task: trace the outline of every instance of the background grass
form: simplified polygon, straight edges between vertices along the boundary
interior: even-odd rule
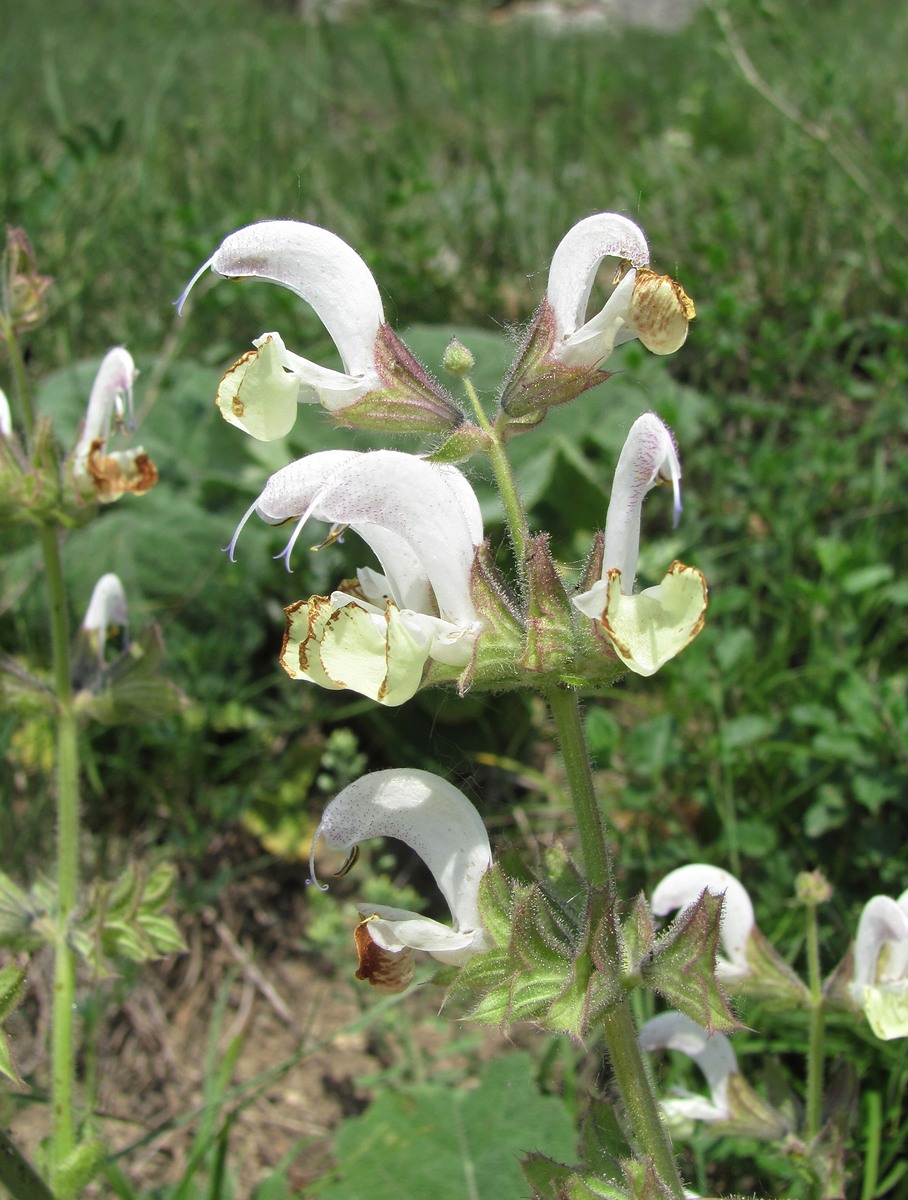
[[[466,6],[377,5],[353,24],[307,23],[265,4],[218,2],[75,6],[30,0],[9,13],[0,52],[0,212],[26,229],[55,285],[53,318],[30,339],[30,361],[66,444],[80,416],[96,359],[109,344],[126,343],[141,362],[142,439],[162,468],[162,484],[141,502],[122,501],[66,547],[76,614],[101,569],[122,574],[135,611],[164,621],[170,673],[193,701],[185,716],[143,729],[92,734],[85,813],[103,847],[122,833],[200,856],[213,828],[241,817],[300,841],[359,753],[371,767],[439,764],[474,791],[491,822],[507,826],[518,803],[545,829],[568,827],[547,733],[536,705],[520,698],[424,696],[391,715],[347,695],[330,696],[283,680],[275,662],[287,593],[273,531],[248,528],[234,569],[217,553],[266,474],[293,455],[330,444],[364,445],[308,414],[285,447],[248,445],[210,407],[218,372],[265,329],[278,328],[294,349],[331,360],[320,324],[290,295],[270,287],[217,285],[196,295],[188,319],[177,321],[170,303],[227,232],[261,217],[296,217],[329,226],[357,247],[381,282],[389,318],[431,362],[455,327],[488,369],[508,359],[503,329],[528,317],[541,295],[550,252],[573,221],[598,208],[626,212],[646,228],[656,266],[679,277],[699,312],[685,349],[666,364],[629,347],[614,381],[551,419],[516,448],[536,525],[550,528],[566,565],[579,562],[604,515],[613,464],[629,421],[652,406],[676,429],[685,468],[685,517],[676,535],[652,502],[640,575],[651,581],[676,554],[703,567],[712,588],[708,627],[696,644],[652,681],[631,679],[587,706],[587,722],[629,892],[691,858],[717,862],[742,875],[766,932],[798,938],[791,902],[794,871],[819,865],[837,888],[824,931],[828,967],[844,953],[860,904],[878,890],[897,895],[908,883],[905,853],[907,720],[905,544],[908,324],[905,313],[908,10],[895,0],[729,4],[733,34],[774,93],[768,100],[750,85],[716,14],[704,9],[682,32],[548,32]],[[6,801],[14,816],[0,841],[0,867],[41,864],[47,853],[49,746],[43,726],[14,712],[0,719]],[[5,545],[2,643],[39,664],[47,653],[30,547],[10,535]],[[299,592],[322,591],[340,571],[340,550],[297,569]],[[886,1079],[907,1068],[898,1048]]]

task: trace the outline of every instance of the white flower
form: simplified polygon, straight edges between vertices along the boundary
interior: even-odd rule
[[[680,1089],[674,1089],[672,1097],[661,1101],[660,1106],[671,1124],[685,1120],[723,1121],[730,1118],[729,1085],[732,1075],[739,1073],[736,1056],[728,1038],[720,1032],[711,1035],[686,1015],[676,1011],[669,1011],[652,1018],[643,1025],[638,1036],[641,1046],[648,1051],[663,1049],[679,1051],[691,1058],[705,1077],[710,1093],[708,1097]]]
[[[361,257],[337,235],[314,225],[288,220],[272,220],[250,225],[228,236],[211,258],[196,273],[177,302],[179,312],[191,288],[207,268],[226,278],[253,278],[273,282],[290,289],[313,307],[333,340],[342,360],[343,372],[318,365],[288,350],[279,334],[267,332],[253,342],[257,349],[244,355],[225,375],[217,393],[217,403],[226,420],[263,441],[285,436],[295,424],[298,403],[319,403],[331,412],[341,409],[383,384],[374,360],[376,339],[384,321],[381,297],[373,275]]]
[[[730,981],[742,978],[749,973],[748,944],[755,932],[754,910],[749,895],[741,883],[730,873],[718,867],[698,863],[683,866],[669,873],[657,886],[652,896],[651,909],[656,916],[664,916],[678,909],[684,909],[695,903],[705,890],[716,896],[724,896],[721,930],[721,943],[725,957],[717,958],[716,973],[719,980]]]
[[[113,573],[107,573],[99,578],[94,588],[82,625],[83,631],[100,635],[103,639],[110,627],[123,628],[127,625],[127,608],[125,592],[118,576]]]
[[[313,840],[309,877],[315,882],[314,857],[319,840],[336,849],[352,852],[343,872],[355,861],[357,844],[372,837],[398,838],[418,854],[430,870],[451,912],[454,924],[449,926],[410,911],[365,903],[357,906],[363,920],[356,931],[360,962],[357,978],[366,979],[381,992],[402,992],[412,979],[414,949],[428,952],[441,962],[459,965],[488,944],[478,909],[479,885],[492,860],[486,829],[476,809],[457,788],[431,773],[415,770],[383,770],[366,776],[349,785],[328,805]]]
[[[862,1007],[875,1035],[885,1040],[908,1036],[908,890],[897,901],[882,895],[875,896],[865,904],[859,921],[854,950],[854,968],[850,989],[853,1000]]]
[[[12,426],[10,406],[7,397],[1,388],[0,390],[0,437],[9,438],[12,433]]]
[[[550,267],[546,298],[555,318],[555,339],[552,353],[555,360],[569,367],[599,367],[621,343],[637,338],[655,354],[670,354],[679,348],[686,339],[689,321],[696,315],[693,304],[678,283],[649,269],[649,250],[645,236],[635,223],[615,213],[599,213],[583,219],[569,230],[555,252]],[[620,261],[618,284],[601,311],[587,322],[586,310],[598,268],[608,256]]]
[[[418,691],[428,662],[461,669],[469,663],[481,622],[470,595],[470,578],[475,552],[484,537],[477,498],[466,478],[453,466],[435,464],[402,452],[381,450],[372,452],[326,451],[307,456],[275,473],[245,515],[230,544],[231,557],[240,531],[253,512],[272,525],[298,517],[297,527],[282,556],[288,565],[294,544],[309,518],[328,523],[335,532],[349,527],[371,546],[384,573],[362,567],[353,583],[327,597],[312,597],[287,608],[288,625],[281,660],[290,676],[331,688],[350,688],[390,706],[402,703]]]
[[[132,387],[138,373],[131,355],[124,347],[116,347],[107,352],[101,364],[91,390],[84,424],[72,458],[72,468],[77,487],[85,498],[92,498],[104,503],[115,501],[126,491],[141,494],[148,491],[157,481],[157,470],[142,447],[108,453],[104,453],[113,425],[131,430],[133,426]]]
[[[599,622],[619,658],[634,672],[648,677],[688,645],[702,628],[707,601],[706,583],[700,570],[674,562],[660,584],[635,595],[634,590],[639,545],[642,504],[649,491],[661,481],[672,485],[676,524],[680,513],[680,462],[669,430],[654,413],[646,413],[637,419],[629,432],[617,464],[606,520],[602,576],[588,591],[572,598],[577,609]]]

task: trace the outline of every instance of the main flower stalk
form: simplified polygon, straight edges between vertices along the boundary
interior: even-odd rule
[[[605,825],[596,794],[577,692],[556,687],[545,694],[555,724],[572,801],[587,882],[601,909],[614,901],[614,878]],[[668,1133],[663,1123],[640,1046],[629,1000],[620,999],[603,1017],[603,1030],[618,1087],[642,1156],[651,1159],[662,1180],[678,1200],[683,1200],[684,1192]],[[509,534],[522,570],[529,536],[525,513],[521,504],[509,462],[497,433],[486,424],[485,429],[491,434],[489,454],[503,500]],[[484,418],[474,390],[465,382],[479,420]],[[616,962],[621,954],[615,932],[609,953]],[[605,920],[603,927],[614,930],[614,924]]]

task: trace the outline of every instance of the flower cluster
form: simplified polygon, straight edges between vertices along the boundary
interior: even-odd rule
[[[676,561],[658,586],[634,594],[642,502],[659,481],[671,485],[676,521],[680,512],[680,465],[673,437],[655,413],[635,421],[618,463],[607,518],[598,579],[586,581],[548,635],[557,655],[531,654],[529,648],[537,634],[528,611],[541,599],[513,593],[489,568],[479,504],[468,478],[453,463],[396,451],[323,451],[293,462],[270,477],[228,546],[232,558],[239,532],[253,514],[269,524],[297,522],[282,557],[289,571],[292,549],[308,521],[321,521],[330,529],[317,548],[329,545],[349,528],[374,552],[381,569],[365,566],[328,596],[308,596],[286,606],[287,625],[280,661],[290,677],[332,689],[351,689],[388,706],[402,704],[424,686],[454,681],[460,689],[513,687],[523,671],[531,684],[584,680],[593,687],[612,682],[625,667],[648,676],[685,647],[702,628],[707,591],[701,572]],[[191,280],[178,305],[208,267],[219,276],[268,280],[290,289],[315,308],[338,349],[344,370],[331,370],[289,351],[278,332],[264,332],[223,377],[216,400],[224,418],[259,440],[273,440],[290,432],[300,404],[319,404],[341,425],[400,433],[441,434],[447,448],[470,455],[481,433],[386,324],[378,288],[365,262],[333,232],[295,221],[265,221],[231,234]],[[694,308],[677,284],[650,271],[647,243],[635,224],[614,214],[596,214],[573,227],[554,254],[545,300],[501,394],[496,426],[503,440],[524,428],[530,406],[536,415],[606,377],[600,367],[616,345],[635,337],[660,354],[682,344]],[[609,255],[620,263],[614,291],[597,317],[583,321],[597,267]],[[565,592],[551,563],[541,603],[557,606]],[[542,328],[552,334],[541,353]],[[581,649],[592,642],[599,647],[594,656]]]
[[[398,706],[432,683],[455,683],[460,690],[582,683],[593,688],[613,681],[625,668],[649,676],[693,640],[703,623],[707,591],[701,572],[676,561],[659,585],[634,594],[643,499],[660,482],[672,489],[675,524],[681,512],[681,466],[672,434],[654,412],[634,422],[618,461],[603,534],[596,540],[583,581],[570,597],[542,537],[524,537],[517,586],[511,587],[494,567],[476,494],[457,462],[536,426],[551,406],[566,402],[608,377],[602,366],[616,346],[635,337],[655,353],[669,354],[683,343],[695,308],[677,283],[650,270],[647,241],[636,224],[613,213],[591,215],[571,229],[553,256],[545,296],[504,384],[492,419],[473,402],[473,421],[387,325],[377,282],[360,256],[333,232],[295,221],[265,221],[230,234],[191,280],[177,303],[181,310],[191,289],[209,268],[221,278],[266,280],[291,290],[315,310],[336,346],[343,369],[329,369],[290,350],[279,332],[264,332],[221,379],[215,402],[225,419],[259,441],[273,441],[289,434],[301,405],[319,405],[339,426],[441,438],[430,456],[391,451],[328,450],[308,455],[274,472],[245,513],[227,547],[232,561],[242,529],[254,515],[268,525],[294,524],[281,558],[289,573],[295,545],[310,522],[326,527],[313,549],[329,547],[349,530],[369,546],[379,566],[363,566],[328,595],[306,596],[289,605],[280,663],[292,678],[333,690],[350,689],[385,705]],[[312,881],[317,844],[349,851],[371,836],[397,837],[423,856],[452,912],[453,928],[395,909],[363,905],[357,933],[361,977],[384,991],[402,990],[412,978],[414,949],[455,965],[488,946],[478,907],[479,883],[491,863],[488,837],[475,808],[455,787],[425,772],[393,770],[366,776],[343,790],[329,805],[313,840]],[[597,271],[607,257],[617,263],[612,292],[599,313],[588,320],[586,312]],[[444,360],[451,375],[468,375],[473,357],[456,343]],[[89,421],[80,452],[103,434]],[[129,394],[125,362],[121,396]]]

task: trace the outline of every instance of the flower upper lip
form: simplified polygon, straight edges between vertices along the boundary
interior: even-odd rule
[[[358,907],[364,916],[378,918],[367,923],[371,938],[386,949],[393,950],[403,947],[425,950],[448,962],[461,962],[486,944],[478,906],[479,885],[492,860],[488,836],[478,811],[454,785],[426,771],[392,769],[361,777],[338,794],[328,806],[313,839],[309,878],[315,882],[314,853],[320,838],[336,849],[348,851],[368,838],[391,837],[401,840],[421,857],[433,875],[454,919],[452,928],[408,910],[364,904]]]
[[[334,450],[312,454],[273,474],[258,499],[247,512],[228,548],[232,554],[241,527],[253,512],[272,525],[298,516],[299,524],[282,556],[289,566],[290,550],[308,518],[349,527],[369,544],[380,561],[396,604],[401,608],[429,614],[436,609],[443,618],[458,623],[472,623],[478,619],[470,597],[469,578],[475,550],[483,537],[482,518],[474,491],[464,476],[455,467],[431,463],[410,454],[387,450],[366,452]]]
[[[294,424],[298,403],[317,402],[332,411],[345,407],[382,383],[376,365],[376,340],[385,318],[376,280],[362,258],[336,234],[317,226],[291,220],[270,220],[245,227],[228,236],[211,258],[197,271],[176,303],[180,312],[193,285],[208,268],[223,277],[259,279],[286,287],[312,306],[334,342],[343,363],[343,372],[322,366],[288,350],[278,333],[265,333],[253,341],[256,349],[247,353],[225,374],[218,391],[218,405],[226,419],[262,441],[285,436]]]

